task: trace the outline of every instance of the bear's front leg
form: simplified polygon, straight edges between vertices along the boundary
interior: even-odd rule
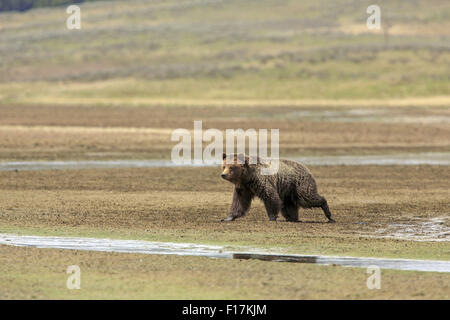
[[[235,220],[235,219],[244,215],[249,211],[252,202],[253,194],[248,189],[240,187],[235,187],[233,197],[233,201],[230,210],[229,216],[226,218],[221,220],[221,222],[226,222]]]
[[[280,211],[282,207],[282,201],[279,199],[266,199],[268,200],[263,200],[264,202],[265,207],[270,221],[276,221],[278,214]]]

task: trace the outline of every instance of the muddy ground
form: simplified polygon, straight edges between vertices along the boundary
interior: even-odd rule
[[[301,210],[301,223],[287,223],[281,216],[277,222],[269,222],[261,202],[255,201],[249,215],[230,224],[218,221],[228,215],[233,186],[219,178],[220,168],[179,168],[103,169],[0,172],[0,233],[114,238],[249,246],[263,248],[277,248],[291,253],[450,260],[449,194],[450,170],[448,166],[413,165],[371,166],[309,166],[317,180],[320,193],[326,197],[337,223],[328,225],[321,210]],[[0,106],[0,161],[40,160],[149,159],[169,159],[174,142],[170,142],[170,134],[174,128],[193,129],[193,120],[203,120],[204,128],[280,128],[280,153],[282,157],[298,157],[312,155],[377,155],[413,152],[448,152],[450,144],[447,107],[392,107],[388,108],[322,107],[214,107],[121,107],[25,106]],[[362,269],[248,261],[221,261],[191,257],[165,257],[2,247],[0,278],[3,285],[0,297],[5,298],[365,298],[449,298],[448,274],[383,271],[383,290],[368,290],[365,284],[368,275]],[[65,289],[65,267],[78,263],[85,272],[84,289],[78,293]]]
[[[319,192],[327,198],[337,224],[329,224],[320,209],[302,210],[300,215],[301,223],[287,223],[281,216],[278,222],[269,222],[262,203],[256,200],[248,216],[231,223],[219,223],[220,219],[226,217],[231,203],[233,186],[219,177],[220,168],[166,168],[36,171],[0,172],[0,232],[35,232],[57,235],[75,235],[130,238],[155,240],[233,244],[243,244],[264,247],[283,247],[287,250],[307,254],[328,254],[415,258],[449,259],[450,253],[448,207],[448,182],[450,178],[450,169],[445,166],[312,166],[311,170],[316,177],[319,187]],[[432,226],[441,228],[439,233],[431,234],[431,242],[403,241],[401,235],[396,236],[394,227],[400,224],[409,224],[413,226],[410,236],[417,241],[432,229],[421,227],[424,221],[429,223],[437,219]]]
[[[194,120],[203,120],[203,129],[214,128],[222,130],[229,128],[280,129],[280,155],[285,157],[316,155],[378,154],[413,152],[435,152],[450,151],[450,109],[445,107],[307,107],[241,107],[237,106],[189,107],[163,107],[157,106],[135,107],[98,107],[54,106],[9,106],[0,106],[0,160],[73,159],[170,159],[171,150],[176,143],[170,140],[172,131],[177,128],[193,130]]]

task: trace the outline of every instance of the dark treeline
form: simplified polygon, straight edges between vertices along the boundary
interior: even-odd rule
[[[94,0],[0,0],[0,12],[7,11],[26,11],[33,8],[55,6],[66,5],[74,3],[79,3],[91,1],[96,1]]]

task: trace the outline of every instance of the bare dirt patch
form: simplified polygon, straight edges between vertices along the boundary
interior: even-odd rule
[[[275,128],[280,130],[280,153],[285,156],[319,155],[378,154],[386,153],[446,151],[450,150],[450,128],[446,121],[430,121],[430,119],[447,119],[449,115],[447,108],[427,108],[409,107],[380,109],[385,113],[377,114],[367,121],[363,117],[354,115],[354,108],[335,108],[331,107],[313,108],[304,107],[300,108],[289,106],[275,108],[263,107],[253,107],[243,108],[234,106],[226,107],[160,107],[156,106],[134,107],[13,106],[0,106],[0,159],[8,160],[51,159],[169,159],[174,143],[170,139],[172,130],[178,128],[193,129],[193,120],[203,120],[203,129],[214,128],[221,130],[229,128],[263,128],[268,129]],[[409,118],[415,120],[410,122],[396,122],[392,120]],[[365,112],[378,112],[376,108],[369,109]]]

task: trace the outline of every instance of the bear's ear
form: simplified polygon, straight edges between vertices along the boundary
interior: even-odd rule
[[[224,154],[221,156],[223,156],[223,160],[225,160],[227,156],[226,153],[222,153]]]

